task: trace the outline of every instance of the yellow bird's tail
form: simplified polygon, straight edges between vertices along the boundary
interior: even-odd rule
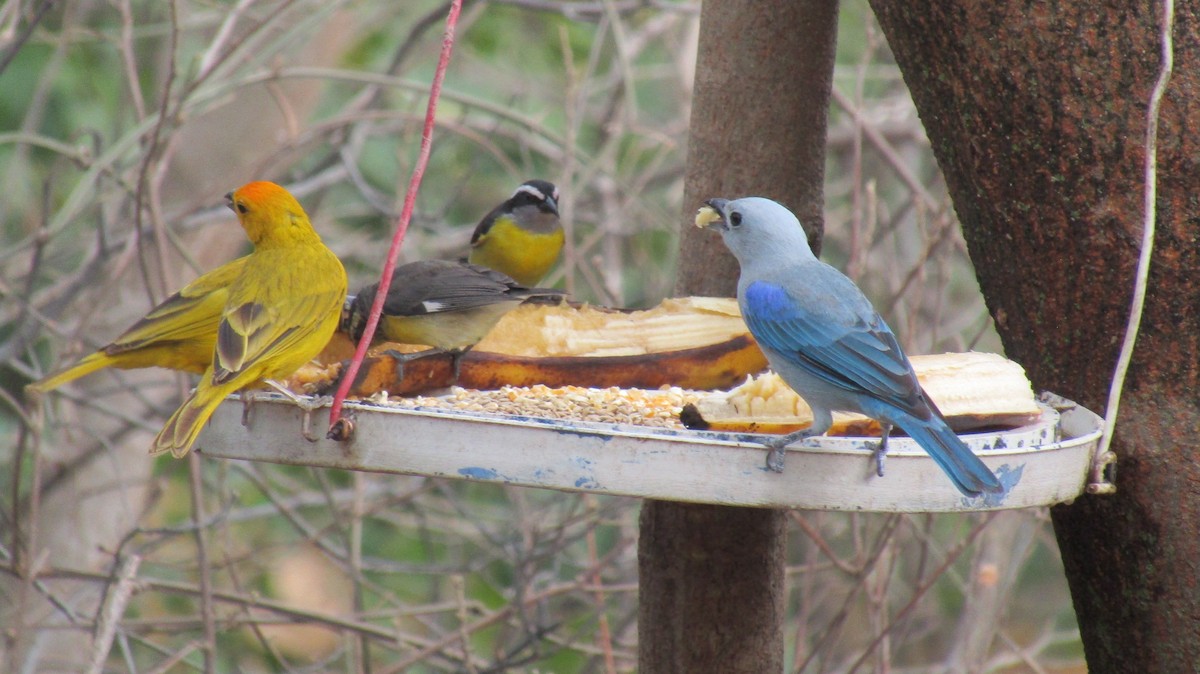
[[[97,351],[72,366],[27,385],[25,391],[40,394],[45,393],[53,390],[64,384],[103,368],[113,366],[117,361],[103,351]]]
[[[149,453],[156,454],[169,451],[178,459],[187,455],[203,427],[218,406],[231,390],[238,390],[240,382],[232,382],[215,386],[211,385],[209,377],[205,377],[188,400],[177,409],[167,422],[156,438]]]

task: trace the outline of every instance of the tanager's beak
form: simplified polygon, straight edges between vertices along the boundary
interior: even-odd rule
[[[697,212],[694,222],[696,227],[700,228],[721,229],[725,229],[725,221],[722,211],[728,200],[715,198],[707,201]]]

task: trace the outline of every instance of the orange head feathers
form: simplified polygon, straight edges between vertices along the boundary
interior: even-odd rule
[[[301,205],[286,189],[272,182],[256,181],[242,186],[226,195],[227,206],[236,214],[248,237],[255,247],[279,245],[294,245],[302,241],[319,242],[319,238]]]

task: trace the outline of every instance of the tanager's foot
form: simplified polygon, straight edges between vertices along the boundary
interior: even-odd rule
[[[874,453],[874,457],[876,464],[876,472],[878,477],[884,477],[884,463],[887,451],[887,443],[891,428],[891,424],[883,424],[882,436],[877,448]]]
[[[764,443],[768,449],[765,464],[770,471],[778,473],[783,472],[786,447],[794,442],[821,434],[814,432],[811,427],[774,438]]]

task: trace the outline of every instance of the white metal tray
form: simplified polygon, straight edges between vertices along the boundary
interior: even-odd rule
[[[1081,494],[1102,424],[1098,415],[1068,402],[1057,411],[1045,405],[1040,424],[1012,430],[962,435],[1005,485],[1005,493],[969,498],[960,494],[928,455],[907,437],[890,438],[884,477],[877,477],[871,451],[878,439],[841,437],[815,438],[790,446],[783,474],[766,470],[763,445],[746,435],[495,415],[440,409],[405,409],[349,401],[344,409],[355,419],[355,437],[348,442],[305,439],[302,432],[306,413],[291,401],[274,393],[259,393],[244,426],[242,405],[237,397],[222,402],[196,443],[205,456],[388,473],[411,474],[563,490],[739,506],[886,512],[937,512],[1019,508],[1067,502]],[[311,434],[323,436],[328,424],[328,406],[310,414]]]

